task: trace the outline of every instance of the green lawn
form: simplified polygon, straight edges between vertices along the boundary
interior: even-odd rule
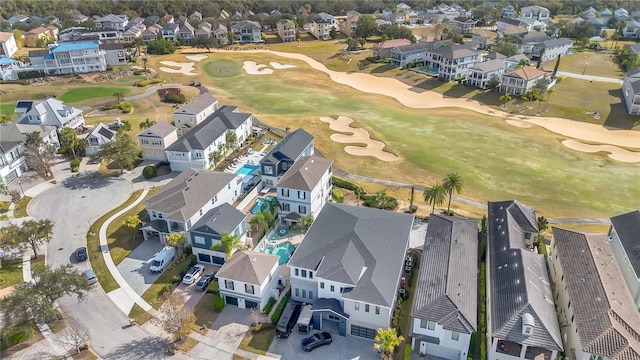
[[[316,137],[316,146],[325,156],[334,159],[337,167],[356,174],[423,185],[428,185],[452,171],[456,171],[463,177],[465,184],[463,196],[479,201],[516,198],[534,207],[547,217],[606,217],[636,209],[640,206],[637,165],[613,161],[601,154],[587,154],[570,150],[561,145],[562,137],[536,127],[527,129],[517,128],[507,124],[501,119],[458,109],[439,109],[429,110],[407,109],[390,98],[358,92],[348,87],[332,83],[325,74],[310,70],[307,66],[296,61],[263,54],[213,54],[221,59],[243,61],[295,63],[300,68],[277,72],[277,76],[255,76],[244,73],[227,78],[213,77],[214,84],[226,98],[224,102],[236,105],[270,125],[295,129],[302,126]],[[342,151],[344,146],[328,139],[332,133],[326,124],[319,121],[320,116],[348,115],[357,121],[352,125],[368,129],[373,137],[385,141],[389,149],[402,157],[404,161],[387,163],[369,158],[351,156]],[[617,185],[618,191],[609,191],[612,183]],[[457,96],[452,87],[445,91]]]
[[[252,327],[248,330],[241,342],[239,348],[247,351],[252,352],[257,354],[266,355],[267,351],[275,336],[275,326],[272,324],[264,324],[260,325],[263,326],[260,331],[254,332]]]
[[[0,114],[4,114],[13,116],[14,115],[15,103],[2,103],[4,104],[0,104]]]
[[[213,300],[215,295],[210,293],[206,293],[201,299],[196,306],[194,310],[196,321],[195,323],[204,330],[207,328],[211,328],[220,313],[213,309]]]
[[[14,209],[14,217],[17,218],[27,217],[28,215],[27,208],[28,210],[28,205],[32,199],[32,198],[28,196],[24,196],[16,205]]]
[[[0,289],[2,289],[15,285],[19,284],[23,282],[23,278],[22,267],[23,259],[21,257],[10,260],[0,259],[2,266],[0,270]]]
[[[131,90],[127,88],[121,87],[79,87],[73,88],[62,95],[58,99],[66,103],[73,103],[95,98],[111,97],[115,100],[116,99],[113,95],[114,93],[119,92],[123,93],[124,95],[128,94]]]

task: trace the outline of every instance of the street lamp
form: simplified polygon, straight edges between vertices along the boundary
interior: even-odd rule
[[[20,179],[19,181],[18,179],[18,183],[22,193],[23,198],[25,195]]]

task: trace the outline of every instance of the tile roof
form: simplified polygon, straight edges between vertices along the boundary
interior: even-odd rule
[[[182,106],[172,113],[178,115],[185,114],[194,115],[198,114],[218,102],[218,99],[207,93],[201,94],[196,97],[190,102]]]
[[[478,250],[478,226],[476,221],[441,215],[432,215],[429,219],[412,310],[411,316],[439,323],[447,330],[470,334],[477,330],[477,272]]]
[[[626,289],[624,277],[616,265],[611,247],[605,235],[589,235],[574,231],[553,227],[554,245],[558,258],[557,262],[562,269],[566,290],[573,305],[573,314],[583,351],[615,360],[628,359],[627,355],[635,354],[635,359],[640,359],[640,317],[630,293]]]
[[[404,266],[404,261],[413,219],[412,215],[370,208],[328,203],[323,208],[289,261],[288,266],[297,267],[315,270],[317,277],[354,286],[351,290],[341,293],[343,298],[391,307],[396,297],[400,276]]]
[[[525,80],[530,80],[544,74],[546,72],[531,66],[523,66],[512,71],[504,75],[506,76],[515,77]]]
[[[146,208],[155,211],[161,212],[166,214],[165,219],[172,220],[185,221],[190,218],[206,204],[228,184],[236,178],[240,179],[239,175],[211,171],[191,169],[187,169],[180,174],[146,201]]]
[[[220,269],[215,275],[220,278],[229,279],[255,285],[261,285],[267,278],[273,268],[279,261],[279,256],[247,250],[235,252],[232,256]]]
[[[614,229],[617,234],[626,253],[632,267],[637,277],[640,278],[640,211],[636,210],[631,212],[613,217],[610,219]]]
[[[309,191],[313,190],[333,163],[333,161],[331,160],[315,156],[311,156],[309,157],[303,157],[297,160],[294,164],[277,183],[275,187],[281,187]]]
[[[301,128],[288,134],[260,161],[261,163],[276,164],[283,160],[287,159],[292,161],[298,158],[303,152],[309,144],[313,143],[314,137],[303,129]]]
[[[0,42],[6,42],[10,40],[14,35],[13,33],[9,32],[0,32]]]
[[[411,43],[412,42],[407,39],[391,39],[393,40],[388,40],[381,42],[378,43],[374,45],[374,48],[379,49],[393,48],[405,45],[410,45]]]
[[[489,283],[487,291],[490,302],[490,332],[494,337],[551,350],[561,351],[563,347],[544,257],[525,249],[524,232],[537,232],[535,213],[533,209],[513,201],[488,202],[488,266],[487,270]],[[525,336],[521,330],[522,322],[525,317],[533,317],[534,325],[532,335]]]
[[[190,232],[199,232],[216,235],[218,238],[222,236],[225,231],[231,233],[245,220],[246,216],[230,204],[224,203],[210,210],[199,220],[194,224],[190,230]]]

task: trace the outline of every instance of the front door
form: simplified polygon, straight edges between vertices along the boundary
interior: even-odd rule
[[[424,341],[420,341],[420,352],[418,353],[422,354],[426,354],[427,342]]]

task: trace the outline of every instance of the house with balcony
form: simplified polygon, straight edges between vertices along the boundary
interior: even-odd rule
[[[354,10],[349,10],[351,11],[347,11],[346,18],[345,20],[339,23],[340,32],[349,37],[354,34],[356,29],[358,20],[362,14]]]
[[[120,65],[126,65],[127,57],[126,50],[124,44],[120,43],[112,43],[110,44],[100,44],[99,49],[105,51],[105,60],[107,65],[117,66]]]
[[[144,44],[148,44],[150,42],[158,39],[158,33],[161,32],[162,27],[159,25],[155,24],[147,28],[142,32],[141,36]]]
[[[510,4],[506,4],[502,9],[502,17],[507,18],[513,18],[517,16],[517,12],[515,8],[511,5]]]
[[[186,21],[180,25],[177,36],[177,40],[178,40],[185,44],[190,44],[193,42],[195,35],[195,30],[193,26],[187,21]]]
[[[3,55],[10,59],[16,53],[18,49],[14,34],[10,32],[0,32],[0,55]]]
[[[323,208],[290,259],[287,265],[290,270],[291,296],[293,300],[312,304],[313,329],[322,330],[328,323],[337,325],[339,336],[349,335],[374,340],[376,329],[390,327],[406,256],[414,215],[405,214],[370,208],[328,203]]]
[[[139,25],[130,27],[122,34],[122,41],[125,43],[134,43],[137,38],[141,37],[143,32],[146,28],[147,27],[142,24]]]
[[[394,48],[412,44],[411,41],[407,39],[391,39],[393,40],[388,40],[377,43],[373,45],[373,54],[374,58],[379,59],[386,59],[392,57],[392,51]]]
[[[218,24],[213,28],[212,32],[212,36],[221,44],[227,44],[229,43],[227,27],[222,24]]]
[[[536,85],[538,81],[545,78],[547,73],[532,66],[524,66],[511,71],[507,71],[502,75],[500,83],[500,92],[515,95],[521,95],[529,93]]]
[[[56,149],[60,147],[59,140],[57,136],[57,130],[54,126],[34,124],[21,124],[14,122],[4,124],[0,124],[0,178],[7,184],[16,179],[29,169],[22,149],[27,134],[38,132],[45,143],[52,144]]]
[[[125,15],[118,15],[110,14],[95,21],[95,23],[97,28],[112,28],[116,29],[120,33],[124,32],[127,28],[127,25],[130,19]]]
[[[634,303],[636,308],[640,309],[640,239],[638,234],[640,234],[640,211],[637,210],[610,218],[611,224],[608,236],[614,256],[623,276],[624,281],[631,294]]]
[[[453,81],[457,79],[466,77],[469,69],[479,61],[481,56],[481,51],[472,48],[466,45],[452,44],[454,45],[443,45],[442,42],[436,42],[428,49],[426,54],[425,65],[436,71],[439,79],[443,79],[449,81]]]
[[[180,30],[180,25],[175,23],[167,23],[161,30],[162,38],[166,40],[176,40],[178,36],[179,28]]]
[[[24,34],[25,39],[24,40],[24,45],[27,47],[38,47],[38,45],[44,46],[50,41],[55,41],[51,38],[49,30],[41,26],[33,29]],[[42,44],[37,43],[41,40]]]
[[[507,68],[503,59],[493,59],[487,61],[479,62],[471,66],[468,70],[466,78],[466,84],[483,89],[487,88],[487,83],[493,79],[499,83],[502,76]]]
[[[475,27],[478,21],[472,18],[468,17],[461,17],[463,16],[454,18],[451,22],[452,30],[458,33],[464,34],[465,33],[470,33]]]
[[[315,156],[299,158],[276,184],[276,190],[279,207],[278,216],[285,224],[290,225],[297,223],[300,218],[313,216],[315,219],[325,204],[329,202],[332,186],[331,180],[332,176],[332,167],[333,161],[328,159]]]
[[[491,45],[495,44],[494,37],[495,37],[495,33],[491,31],[485,30],[476,30],[473,34],[469,43],[476,49],[488,49]]]
[[[533,252],[533,241],[538,232],[535,210],[514,200],[488,203],[486,276],[487,280],[487,346],[488,360],[508,360],[541,358],[549,360],[556,359],[558,353],[564,350],[545,260],[543,255]]]
[[[565,38],[552,38],[541,42],[534,45],[531,54],[533,58],[543,62],[550,61],[556,59],[560,56],[561,57],[567,55],[571,49],[573,45],[573,41],[569,39]]]
[[[225,263],[228,259],[225,251],[221,249],[212,250],[211,248],[221,244],[221,240],[225,233],[235,237],[244,244],[246,239],[246,216],[230,204],[224,203],[207,212],[199,221],[195,223],[186,236],[187,241],[192,248],[193,254],[197,256],[199,262],[221,265]]]
[[[244,250],[234,253],[230,260],[225,263],[216,274],[219,282],[220,295],[224,300],[226,304],[238,306],[239,308],[248,309],[256,308],[262,312],[270,297],[278,298],[279,293],[278,289],[279,273],[278,264],[279,256],[248,250]]]
[[[12,58],[7,57],[3,55],[0,55],[0,80],[6,80],[4,81],[13,80],[19,80],[18,72],[28,67],[29,66],[25,64]]]
[[[173,112],[173,117],[175,125],[178,129],[179,133],[182,135],[186,134],[189,130],[202,122],[209,116],[220,108],[218,99],[207,93],[199,95],[189,102]]]
[[[189,168],[200,169],[204,170],[213,166],[213,162],[209,160],[209,155],[214,151],[218,151],[227,146],[234,148],[243,143],[251,134],[253,122],[253,118],[251,114],[239,112],[237,107],[231,106],[224,106],[210,115],[167,148],[166,152],[172,171],[183,171]],[[228,143],[227,138],[228,133],[234,133],[237,140],[233,143]]]
[[[447,216],[432,214],[429,219],[422,255],[411,313],[411,322],[410,333],[412,350],[422,355],[429,355],[447,359],[466,360],[472,333],[477,332],[477,299],[478,225],[476,221]]]
[[[331,40],[330,33],[332,27],[329,21],[322,18],[319,18],[309,23],[309,31],[313,37],[314,37],[318,40]]]
[[[519,17],[523,19],[532,19],[536,20],[543,21],[549,20],[550,16],[550,11],[546,8],[539,6],[536,5],[532,6],[525,6],[520,9],[520,13]]]
[[[410,65],[418,64],[419,65],[424,65],[427,55],[428,49],[433,46],[429,43],[417,42],[419,43],[398,46],[391,49],[390,65],[395,67],[404,68]]]
[[[234,43],[260,43],[264,42],[261,36],[261,31],[262,29],[260,25],[257,21],[243,20],[239,21],[232,22],[230,26],[230,31],[234,34],[232,41]]]
[[[603,359],[640,359],[640,315],[629,292],[626,288],[624,277],[620,269],[615,266],[615,259],[611,243],[605,234],[588,234],[554,227],[551,248],[548,259],[553,288],[555,303],[557,307],[565,353],[570,354],[570,358],[578,360]]]
[[[329,14],[324,12],[321,12],[316,15],[320,16],[318,17],[324,20],[328,23],[330,27],[337,30],[338,28],[337,21],[335,17]]]
[[[87,145],[85,149],[86,155],[90,156],[97,154],[101,150],[101,146],[108,143],[116,140],[116,131],[111,130],[105,125],[101,121],[85,138]]]
[[[283,42],[292,42],[296,40],[296,33],[295,24],[292,20],[283,18],[279,20],[276,24],[277,33],[280,38]]]
[[[310,156],[314,155],[314,137],[301,128],[286,135],[260,162],[262,179],[266,187],[273,187],[280,179],[293,165],[297,160],[305,156]]]
[[[204,22],[200,24],[199,24],[197,29],[195,30],[194,35],[197,39],[198,38],[202,37],[207,38],[212,36],[212,33],[211,24],[207,23],[208,22]]]
[[[242,178],[236,174],[192,169],[187,169],[145,201],[147,216],[141,228],[145,240],[158,237],[162,245],[166,243],[166,235],[177,232],[188,232],[206,213],[224,203],[233,204],[241,194]]]
[[[626,105],[627,111],[630,115],[640,115],[640,68],[638,68],[625,73],[625,75],[622,87],[622,94]]]
[[[166,121],[160,121],[139,133],[137,137],[139,143],[139,147],[142,153],[142,158],[146,160],[161,161],[167,161],[166,152],[167,147],[174,143],[178,139],[177,130],[173,125]]]
[[[35,51],[30,51],[29,56],[32,66],[37,70],[43,70],[46,75],[61,75],[105,71],[107,66],[106,59],[106,51],[101,49],[98,41],[80,41],[76,42],[65,42],[58,45],[47,50]]]
[[[54,126],[57,130],[67,127],[75,129],[85,124],[84,121],[83,110],[65,104],[61,101],[53,98],[49,98],[44,100],[21,100],[17,101],[14,112],[19,114],[15,122],[16,124]]]

